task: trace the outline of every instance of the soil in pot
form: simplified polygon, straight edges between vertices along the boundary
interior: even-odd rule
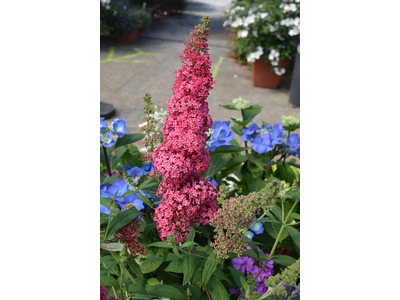
[[[259,59],[252,64],[252,76],[253,86],[273,89],[277,89],[282,80],[282,76],[276,75],[269,61],[268,62],[262,59]],[[289,60],[285,58],[285,60],[281,62],[280,68],[286,68],[288,64]]]
[[[124,44],[131,44],[135,43],[138,37],[138,35],[139,31],[137,29],[136,31],[131,33],[125,34],[117,34],[116,38],[119,43]]]

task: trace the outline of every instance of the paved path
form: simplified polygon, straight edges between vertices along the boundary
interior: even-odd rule
[[[263,111],[256,119],[259,125],[263,121],[270,123],[279,121],[281,115],[290,115],[300,118],[300,109],[292,107],[288,100],[289,96],[290,78],[285,76],[280,89],[275,90],[253,87],[252,82],[251,71],[245,66],[239,66],[233,59],[228,57],[229,50],[226,45],[228,35],[222,25],[224,12],[230,4],[229,0],[199,0],[190,2],[183,14],[173,14],[164,19],[154,20],[149,32],[141,34],[134,45],[120,45],[109,38],[102,37],[100,50],[101,62],[101,101],[112,103],[117,111],[117,117],[128,117],[128,133],[138,132],[138,124],[142,123],[142,99],[145,93],[151,93],[153,102],[159,107],[166,108],[168,101],[172,95],[171,89],[174,82],[174,71],[181,67],[180,56],[184,48],[183,43],[189,38],[189,33],[204,15],[208,15],[211,20],[209,41],[210,55],[213,62],[212,69],[220,62],[215,79],[216,83],[208,99],[212,120],[229,120],[232,115],[240,116],[238,112],[223,109],[219,105],[231,104],[231,100],[239,96],[263,107]]]

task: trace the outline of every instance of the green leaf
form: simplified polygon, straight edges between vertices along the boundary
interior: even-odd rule
[[[111,157],[110,165],[112,170],[116,168],[117,164],[119,163],[122,156],[125,153],[126,149],[125,147],[121,147],[115,150],[115,157]]]
[[[232,131],[238,135],[241,136],[243,133],[243,126],[239,125],[240,124],[235,124],[235,125],[231,127]]]
[[[183,294],[176,288],[172,286],[164,284],[160,285],[156,285],[145,288],[150,296],[157,297],[170,298],[174,300],[185,300],[185,298]]]
[[[100,248],[109,251],[121,251],[124,246],[124,244],[120,243],[100,243]]]
[[[231,267],[229,267],[229,269],[236,284],[238,288],[242,287],[241,280],[242,277],[245,281],[245,277],[243,273]]]
[[[194,228],[192,227],[189,228],[191,229],[187,237],[187,241],[194,241],[195,236],[196,232]],[[188,251],[191,252],[193,250],[194,246],[194,245],[190,246],[189,245]]]
[[[217,269],[218,259],[214,251],[208,258],[205,264],[204,270],[202,276],[202,286],[206,286],[211,277],[216,269]]]
[[[224,153],[234,153],[244,151],[249,148],[240,147],[229,145],[222,145],[224,146],[219,146],[216,150],[209,154],[212,156],[213,155]]]
[[[292,213],[291,216],[293,219],[300,220],[300,214],[296,213]]]
[[[179,260],[172,261],[165,270],[167,272],[179,273],[183,273],[183,262],[180,258]]]
[[[142,154],[138,149],[136,146],[130,145],[126,145],[126,149],[127,149],[123,155],[122,156],[120,162],[121,165],[126,166],[134,166],[141,167],[143,164],[142,158]]]
[[[297,260],[292,257],[287,255],[283,255],[277,254],[279,255],[274,255],[272,259],[274,262],[275,263],[279,264],[283,266],[289,266],[296,262],[296,261]]]
[[[113,184],[116,179],[120,179],[119,178],[117,174],[114,174],[114,175],[110,177],[106,177],[106,179],[104,180],[102,184]]]
[[[100,278],[100,284],[107,287],[119,287],[119,285],[118,281],[114,278],[108,275],[101,275]]]
[[[222,107],[229,110],[237,110],[235,106],[231,105],[219,105]]]
[[[208,170],[207,170],[202,174],[205,179],[208,179],[215,175],[215,174],[223,168],[224,168],[226,164],[227,164],[231,157],[231,154],[219,154],[217,155],[213,155],[211,158],[210,166]]]
[[[143,274],[147,274],[148,273],[153,272],[163,263],[163,259],[159,257],[158,260],[156,260],[157,258],[147,261],[147,260],[140,265],[140,269]]]
[[[201,296],[201,292],[199,288],[198,287],[193,285],[189,285],[188,287],[192,296],[193,300],[200,300]]]
[[[110,223],[107,236],[106,238],[107,240],[111,238],[116,231],[122,227],[128,224],[138,217],[141,213],[135,209],[128,209],[130,210],[125,210],[121,212],[115,217],[114,217]]]
[[[148,247],[152,247],[167,248],[171,248],[171,249],[173,248],[172,245],[169,244],[165,242],[154,242],[156,243],[152,243],[146,246]]]
[[[273,223],[268,222],[264,223],[264,226],[269,235],[276,239],[280,230],[282,225],[274,223]],[[286,238],[288,237],[288,232],[286,228],[284,228],[282,233],[281,236],[279,243],[280,242]]]
[[[291,185],[296,178],[296,176],[293,170],[290,165],[287,164],[286,163],[284,167],[281,161],[277,165],[277,169],[274,173],[274,176],[282,180],[284,180]]]
[[[250,192],[254,192],[259,191],[265,187],[266,186],[266,182],[259,178],[249,178],[249,180],[247,182],[248,187],[249,191]]]
[[[298,249],[300,249],[300,231],[295,228],[291,226],[288,226],[286,227],[289,233],[289,234],[293,240]]]
[[[258,105],[253,105],[247,108],[243,109],[243,115],[244,117],[242,122],[246,124],[251,122],[257,114],[259,114],[262,110],[262,108]]]
[[[212,281],[211,279],[207,286],[209,289],[211,293],[213,300],[229,300],[229,295],[223,284],[214,276],[212,276]]]
[[[145,137],[145,134],[139,133],[134,133],[132,134],[126,134],[122,137],[117,139],[115,146],[115,149],[122,146],[134,143],[138,141],[139,141]]]
[[[282,222],[282,209],[277,205],[275,205],[271,211],[272,211],[272,212],[276,217],[277,218]]]
[[[242,287],[244,288],[246,293],[248,292],[250,287],[249,286],[249,285],[244,277],[242,277],[240,278]]]
[[[194,274],[195,269],[195,265],[194,261],[193,256],[189,255],[185,255],[184,257],[183,264],[183,275],[184,273],[183,281],[182,285],[185,285],[190,281]]]
[[[105,224],[103,223],[108,223],[110,216],[110,215],[102,213],[100,213],[100,225]]]
[[[139,195],[138,198],[146,204],[151,207],[153,206],[153,205],[149,198],[143,195]]]
[[[127,262],[128,265],[130,270],[139,278],[142,280],[146,279],[141,271],[139,266],[136,262],[132,256]]]
[[[138,284],[130,284],[128,288],[128,292],[133,294],[137,294],[146,296],[147,294],[147,293],[146,289],[142,286]]]
[[[101,204],[107,208],[111,207],[110,206],[110,201],[108,199],[101,197],[100,198],[100,204]]]
[[[192,246],[199,245],[198,243],[191,241],[187,241],[180,247],[183,248],[184,248]]]
[[[150,178],[142,183],[139,187],[139,190],[141,190],[155,197],[157,192],[158,187],[160,183],[160,182],[158,179],[154,178]]]

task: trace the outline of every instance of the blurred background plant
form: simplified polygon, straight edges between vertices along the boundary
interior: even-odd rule
[[[233,0],[230,8],[226,13],[226,18],[224,25],[231,34],[228,44],[231,50],[231,54],[242,64],[252,63],[259,59],[263,59],[270,62],[273,67],[276,74],[281,76],[286,70],[280,67],[281,62],[286,59],[293,59],[296,53],[296,40],[299,40],[300,30],[300,4],[299,0],[294,1],[280,0],[269,0],[265,1],[255,0],[243,0],[241,1]]]
[[[139,29],[148,28],[150,25],[151,20],[148,12],[138,6],[126,7],[119,4],[115,5],[100,2],[100,30],[101,34],[111,35],[118,34],[125,34],[132,33]]]

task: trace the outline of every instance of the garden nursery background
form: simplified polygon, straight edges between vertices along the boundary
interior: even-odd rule
[[[394,180],[399,164],[395,157],[389,161],[375,158],[377,151],[371,142],[374,136],[395,145],[397,110],[395,105],[398,61],[378,65],[375,59],[385,51],[391,54],[400,50],[393,40],[397,8],[394,2],[373,4],[339,0],[328,5],[324,1],[268,0],[215,1],[203,0],[114,0],[95,2],[77,1],[59,2],[4,2],[4,15],[0,22],[3,26],[2,107],[4,128],[2,154],[3,187],[2,208],[3,241],[0,251],[3,257],[3,298],[96,299],[100,282],[100,300],[169,299],[195,300],[242,299],[396,299],[398,260],[389,256],[396,247],[397,200]],[[302,22],[301,123],[300,128],[300,14]],[[100,106],[100,150],[96,135]],[[100,193],[100,215],[93,209]]]
[[[299,54],[300,14],[300,2],[276,1],[220,1],[217,6],[213,2],[159,1],[111,1],[100,4],[101,61],[100,178],[100,299],[239,299],[300,299],[300,140],[299,136],[300,120],[291,114],[299,116],[300,86]]]

